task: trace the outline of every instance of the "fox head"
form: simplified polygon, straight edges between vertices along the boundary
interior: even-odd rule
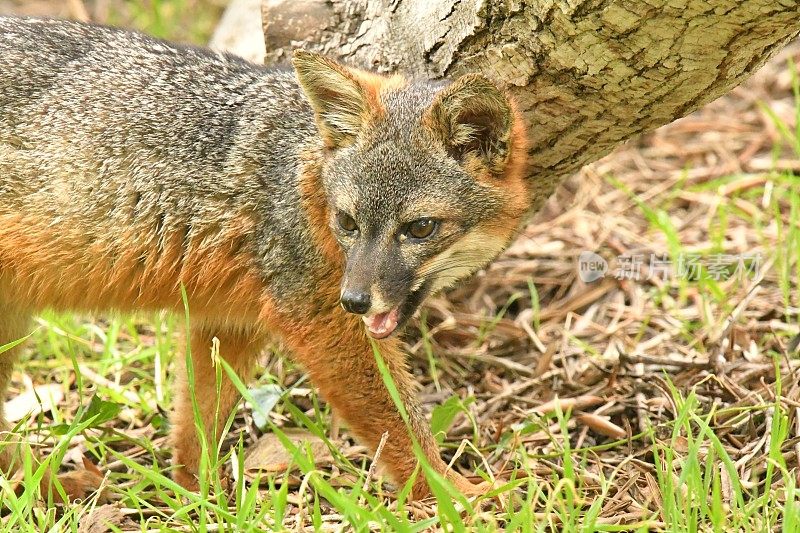
[[[426,82],[409,83],[399,77],[383,77],[347,67],[316,54],[298,50],[292,60],[301,87],[314,110],[319,134],[324,145],[321,175],[331,230],[347,257],[341,284],[341,305],[346,311],[361,315],[373,338],[387,338],[410,318],[427,296],[451,285],[484,267],[506,248],[520,226],[528,205],[523,168],[526,152],[522,123],[511,99],[486,77],[469,74],[450,83]]]

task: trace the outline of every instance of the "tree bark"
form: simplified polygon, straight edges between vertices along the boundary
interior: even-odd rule
[[[352,64],[383,72],[400,72],[416,78],[452,78],[468,72],[481,72],[507,88],[517,101],[527,122],[530,141],[529,191],[533,213],[539,209],[561,180],[608,153],[625,140],[680,118],[734,88],[800,32],[800,2],[793,0],[266,0],[262,7],[268,63],[286,59],[294,47],[316,50]],[[295,23],[300,13],[304,24]]]

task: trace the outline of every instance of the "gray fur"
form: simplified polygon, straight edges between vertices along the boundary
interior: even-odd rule
[[[139,33],[65,21],[0,17],[0,212],[42,210],[56,233],[69,231],[80,220],[98,221],[92,231],[83,236],[86,244],[121,241],[132,226],[152,228],[140,238],[156,240],[169,233],[210,234],[229,217],[245,214],[256,222],[256,230],[243,243],[240,252],[255,258],[265,285],[279,302],[303,299],[314,305],[314,280],[329,274],[320,251],[315,248],[309,220],[301,205],[299,187],[300,152],[307,149],[322,150],[313,112],[292,72],[257,66],[235,57],[199,48],[170,44]],[[358,222],[364,237],[357,243],[337,235],[362,283],[378,282],[393,301],[408,297],[415,284],[415,269],[482,223],[497,216],[501,202],[494,187],[481,184],[466,173],[419,121],[443,84],[415,83],[385,97],[386,116],[354,144],[327,155],[323,169],[324,192],[333,211],[346,208]],[[413,246],[397,244],[396,236],[401,225],[421,216],[445,217],[449,223],[430,243]],[[493,250],[471,263],[486,264],[497,252]],[[418,294],[409,310],[410,314],[428,292]]]
[[[298,148],[318,142],[312,113],[291,72],[264,68],[231,56],[202,49],[170,44],[139,33],[71,22],[0,17],[0,208],[22,211],[49,206],[53,225],[63,224],[66,232],[70,219],[104,220],[85,241],[117,241],[133,225],[153,228],[153,237],[175,231],[205,233],[205,221],[244,212],[259,219],[260,235],[254,235],[246,245],[261,261],[264,275],[280,299],[308,289],[306,273],[318,266],[319,256],[313,246],[305,216],[301,213],[297,188]],[[215,217],[204,216],[210,211],[218,213]]]

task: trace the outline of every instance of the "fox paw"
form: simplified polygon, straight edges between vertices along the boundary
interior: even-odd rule
[[[194,492],[199,491],[199,483],[196,475],[188,469],[184,467],[179,467],[174,471],[172,476],[174,481],[189,491]]]
[[[449,480],[461,494],[468,497],[483,496],[495,487],[493,484],[483,481],[477,484],[473,483],[460,474],[450,471],[447,476]],[[419,479],[412,492],[411,497],[412,500],[421,500],[430,496],[430,490],[428,484],[424,479]]]
[[[84,500],[100,489],[104,480],[104,476],[98,471],[82,469],[58,475],[58,481],[62,487],[69,501]],[[53,487],[51,488],[54,500],[60,503],[64,503],[59,492]],[[103,488],[98,497],[98,501],[102,503],[107,502],[106,490]]]
[[[471,482],[465,478],[461,477],[461,479],[457,480],[455,484],[459,491],[466,496],[483,496],[495,487],[490,483],[485,481],[477,484]]]
[[[175,482],[176,482],[189,491],[194,492],[200,492],[200,484],[197,475],[188,469],[182,467],[175,470],[172,476]],[[231,494],[235,487],[235,482],[222,471],[220,471],[220,480],[222,488],[226,492]]]

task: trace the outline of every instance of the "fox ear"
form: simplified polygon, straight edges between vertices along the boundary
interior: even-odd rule
[[[510,155],[513,123],[514,118],[511,103],[506,95],[490,80],[480,75],[464,75],[439,93],[428,111],[426,120],[454,158],[464,165],[475,158],[492,173],[501,174],[505,168]]]
[[[357,72],[321,55],[303,50],[296,50],[293,55],[292,62],[299,82],[315,113],[318,128],[327,148],[339,148],[348,146],[354,142],[358,134],[377,108],[377,97],[370,87],[365,86],[359,78]]]

